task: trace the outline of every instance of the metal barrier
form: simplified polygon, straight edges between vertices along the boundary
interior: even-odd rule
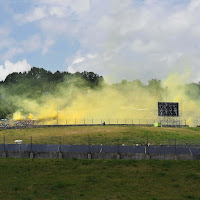
[[[81,138],[80,142],[76,137],[68,139],[67,137],[56,136],[54,137],[46,137],[18,136],[14,135],[13,137],[9,137],[3,136],[0,141],[0,151],[34,152],[89,152],[93,153],[97,152],[99,153],[103,152],[114,153],[134,153],[157,154],[195,154],[200,155],[200,140],[190,140],[164,139],[152,139],[148,138],[140,139],[134,138],[130,139],[120,138],[111,139],[104,137],[92,137],[88,136]]]

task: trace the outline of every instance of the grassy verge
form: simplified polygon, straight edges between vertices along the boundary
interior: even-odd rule
[[[101,199],[146,199],[150,200],[163,199],[200,199],[200,192],[199,188],[200,180],[200,161],[156,161],[114,160],[66,160],[36,159],[32,160],[26,159],[0,159],[0,199],[22,199],[26,200],[37,199],[92,199],[96,200]]]
[[[126,126],[97,126],[78,127],[62,127],[42,128],[26,129],[22,129],[0,130],[0,143],[2,143],[4,139],[3,138],[5,135],[6,143],[12,143],[16,139],[22,139],[24,143],[29,143],[32,135],[33,143],[50,144],[59,144],[60,140],[62,144],[119,144],[117,143],[134,144],[138,143],[145,144],[147,141],[147,137],[150,144],[167,144],[169,139],[170,144],[174,144],[174,139],[177,139],[177,144],[186,143],[196,143],[200,144],[200,128],[162,128],[148,127]]]

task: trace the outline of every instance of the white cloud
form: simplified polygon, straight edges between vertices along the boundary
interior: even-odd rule
[[[88,59],[76,65],[70,65],[73,71],[80,70],[92,70],[103,75],[111,74],[118,79],[126,78],[131,80],[134,79],[142,79],[146,81],[153,78],[165,78],[169,72],[177,71],[182,72],[186,68],[192,69],[192,76],[195,77],[200,74],[200,69],[197,60],[200,62],[199,54],[200,50],[200,33],[199,28],[200,15],[197,11],[200,6],[200,0],[191,0],[190,3],[184,2],[175,3],[174,1],[160,1],[156,0],[150,1],[128,1],[125,2],[112,0],[108,2],[104,3],[107,9],[98,6],[103,10],[98,11],[99,15],[95,16],[87,25],[87,29],[81,29],[80,35],[81,48],[82,46],[80,57],[86,57],[87,54],[95,52],[98,56],[93,60]],[[86,23],[83,19],[81,22]],[[92,7],[91,10],[96,8]],[[193,61],[195,57],[195,62]]]
[[[17,14],[16,13],[15,18],[20,24],[23,23],[21,24],[25,23],[32,22],[43,19],[44,18],[48,16],[47,14],[47,10],[46,7],[35,7],[31,12],[29,11],[23,14]]]
[[[200,58],[199,54],[200,50],[200,31],[199,27],[200,15],[198,11],[200,7],[200,0],[181,1],[177,0],[162,1],[158,0],[146,0],[142,1],[134,0],[127,0],[125,1],[117,0],[41,0],[33,4],[30,9],[24,13],[15,15],[17,22],[23,25],[27,23],[34,23],[40,30],[40,38],[44,38],[42,52],[42,54],[47,54],[50,48],[52,48],[60,38],[66,38],[67,41],[78,41],[80,46],[76,53],[69,58],[71,61],[68,65],[68,70],[75,71],[93,71],[100,74],[107,75],[111,74],[117,79],[125,78],[130,79],[139,79],[148,80],[152,78],[163,78],[167,75],[169,71],[177,70],[179,72],[183,71],[183,68],[187,67],[192,69],[192,75],[200,75],[200,67],[199,69]],[[36,50],[40,48],[40,43],[36,36],[35,40],[37,45],[34,46],[34,41],[31,46]],[[20,47],[15,45],[14,52],[20,52]]]
[[[6,52],[1,56],[0,60],[4,61],[8,59],[10,59],[17,55],[18,54],[20,54],[24,52],[24,50],[20,47],[12,46],[14,47],[10,46]]]
[[[55,0],[41,0],[38,2],[34,2],[36,3],[32,5],[31,9],[24,13],[15,15],[14,19],[20,23],[20,24],[32,22],[39,21],[46,18],[54,17],[59,18],[63,18],[68,17],[72,15],[82,16],[84,13],[89,11],[90,7],[90,0]]]
[[[0,43],[0,49],[6,48],[13,45],[14,42],[13,39],[7,38],[3,38],[1,42]]]
[[[81,57],[78,55],[73,59],[71,65],[69,66],[68,67],[67,71],[71,73],[75,73],[77,71],[81,72],[86,71],[91,71],[95,68],[92,69],[90,66],[91,66],[92,61],[94,61],[93,64],[94,68],[96,66],[96,61],[97,55],[95,54],[89,54],[85,57]]]
[[[60,35],[64,33],[70,32],[71,28],[69,31],[68,28],[68,22],[65,20],[58,19],[52,18],[54,19],[47,19],[41,20],[40,24],[39,24],[42,31],[45,33],[46,37],[58,37],[58,35]]]
[[[47,38],[44,43],[43,49],[42,52],[43,56],[44,55],[48,52],[49,48],[55,44],[55,41],[53,39],[49,38]]]
[[[147,41],[147,42],[140,40],[136,40],[134,41],[133,41],[131,49],[134,51],[132,52],[139,53],[148,53],[157,52],[161,51],[162,47],[158,45],[155,41]]]
[[[80,63],[81,65],[85,63],[86,59],[85,57],[78,57],[74,58],[71,65],[67,67],[69,68],[67,70],[69,71],[67,72],[74,73],[77,71],[83,71],[81,70],[77,70],[76,67],[77,65],[79,68],[80,64],[79,66]]]
[[[189,5],[188,10],[191,12],[193,12],[197,10],[197,12],[200,7],[200,1],[198,0],[191,0]]]
[[[6,27],[0,27],[0,37],[5,36],[6,36],[10,33],[10,29]]]
[[[73,64],[77,64],[81,63],[86,59],[83,57],[79,57],[81,58],[77,58],[71,63]]]
[[[26,39],[21,41],[16,41],[15,39],[8,36],[9,37],[0,37],[2,40],[0,44],[0,50],[2,50],[0,58],[0,61],[3,61],[11,59],[16,56],[24,53],[36,51],[40,49],[41,47],[41,39],[39,35],[37,34],[35,35],[33,35]]]
[[[16,62],[18,63],[13,63],[8,60],[7,59],[4,63],[4,65],[0,65],[0,81],[5,80],[6,77],[10,74],[14,72],[23,72],[28,71],[30,70],[32,66],[29,64],[28,64],[26,60],[20,61]]]
[[[30,51],[31,52],[39,49],[40,47],[41,49],[41,39],[39,35],[37,34],[35,35],[34,35],[30,37],[22,42],[23,43],[23,47],[26,51]]]

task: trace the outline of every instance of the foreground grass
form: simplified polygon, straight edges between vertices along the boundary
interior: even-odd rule
[[[170,144],[174,144],[174,139],[176,139],[178,144],[182,142],[185,143],[196,143],[200,144],[200,128],[160,128],[150,127],[128,126],[91,126],[79,127],[74,126],[72,127],[62,127],[42,128],[24,129],[20,129],[0,130],[0,143],[3,143],[3,135],[6,139],[6,143],[12,143],[16,139],[22,139],[24,143],[29,143],[32,135],[33,143],[50,144],[59,144],[60,142],[63,144],[119,144],[123,143],[128,144],[132,144],[139,143],[143,144],[147,143],[147,137],[150,144],[167,144],[169,139]],[[185,140],[184,142],[181,140]]]
[[[12,199],[16,200],[21,199],[25,200],[38,199],[92,199],[96,200],[101,199],[146,199],[150,200],[163,199],[200,199],[200,192],[199,188],[200,182],[200,161],[159,161],[155,160],[147,161],[123,160],[64,160],[42,159],[36,159],[32,160],[26,159],[0,159],[0,199]]]

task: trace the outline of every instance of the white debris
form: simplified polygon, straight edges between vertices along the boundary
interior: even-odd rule
[[[15,144],[22,144],[22,140],[15,140],[15,142],[14,140]]]

